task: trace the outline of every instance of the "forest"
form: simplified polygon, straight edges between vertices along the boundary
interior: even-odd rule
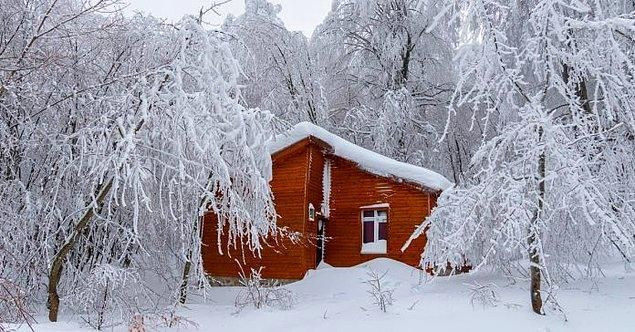
[[[527,316],[567,317],[568,307],[560,302],[559,291],[573,282],[602,279],[616,263],[628,274],[635,258],[635,0],[334,0],[327,16],[310,37],[287,29],[279,16],[281,7],[264,0],[245,0],[245,13],[227,16],[219,27],[208,21],[226,1],[215,1],[173,23],[146,14],[124,15],[120,0],[0,0],[0,331],[37,330],[40,323],[74,320],[82,329],[143,331],[143,321],[162,321],[168,329],[185,322],[182,311],[190,302],[215,298],[201,262],[201,215],[214,211],[231,241],[257,256],[268,243],[265,238],[293,236],[279,225],[271,188],[272,164],[268,144],[297,123],[308,121],[365,148],[405,163],[433,169],[454,183],[442,193],[430,217],[413,229],[412,240],[425,233],[428,242],[420,265],[472,266],[473,271],[496,271],[522,285]],[[479,284],[472,296],[491,303],[487,287]],[[621,291],[632,295],[629,305],[635,307],[634,281]],[[624,316],[622,328],[635,327],[635,319]],[[326,320],[329,314],[322,309],[317,315]]]

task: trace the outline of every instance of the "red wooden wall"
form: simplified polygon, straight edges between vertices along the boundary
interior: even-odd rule
[[[401,261],[412,266],[418,266],[426,241],[424,234],[413,242],[403,254],[400,249],[417,227],[430,212],[430,203],[436,194],[426,192],[409,184],[399,182],[374,175],[359,169],[354,163],[335,156],[332,160],[332,171],[330,217],[326,230],[326,235],[331,238],[326,246],[326,262],[334,266],[352,266],[379,257],[386,257]],[[361,214],[360,207],[378,203],[389,203],[388,214],[388,231],[387,254],[361,254],[362,233]]]
[[[323,172],[325,161],[324,148],[316,144],[311,144],[308,148],[309,167],[307,167],[307,185],[305,209],[308,211],[308,204],[312,203],[315,208],[316,212],[321,211],[321,205],[323,201]],[[305,249],[305,266],[310,269],[316,268],[316,249],[315,245],[316,241],[318,217],[312,221],[308,220],[308,215],[305,229],[305,233],[307,237],[308,244]]]
[[[266,278],[291,279],[301,279],[308,268],[306,265],[309,244],[294,244],[287,240],[281,241],[279,246],[273,246],[262,251],[261,258],[255,257],[250,253],[245,253],[244,262],[240,250],[230,250],[231,258],[224,247],[224,255],[219,254],[217,249],[216,216],[212,214],[207,214],[204,219],[202,236],[203,244],[202,254],[205,271],[212,276],[223,277],[238,277],[239,267],[235,260],[237,257],[247,273],[250,267],[256,267],[264,266],[262,275]],[[307,216],[305,193],[307,178],[307,170],[309,162],[308,140],[283,151],[279,156],[273,158],[273,177],[271,184],[276,210],[279,216],[278,221],[278,227],[288,226],[293,231],[304,232]],[[221,243],[227,243],[226,237],[221,239]]]
[[[416,267],[426,242],[425,235],[414,241],[404,254],[400,250],[414,230],[430,212],[430,206],[436,203],[436,193],[426,191],[409,184],[377,176],[361,170],[353,162],[324,153],[328,148],[325,143],[310,137],[272,156],[273,162],[273,179],[271,183],[276,209],[279,215],[278,227],[286,226],[305,235],[304,243],[294,244],[287,240],[264,250],[261,258],[253,257],[251,253],[245,253],[245,260],[239,250],[231,250],[231,259],[227,253],[227,248],[223,246],[224,256],[217,253],[216,220],[212,213],[205,217],[203,227],[203,263],[207,274],[219,277],[238,277],[239,268],[234,259],[238,259],[246,271],[251,267],[264,266],[263,278],[301,279],[308,269],[315,268],[316,257],[315,238],[318,220],[308,221],[308,204],[312,203],[319,213],[322,201],[322,181],[325,158],[331,160],[332,170],[330,210],[330,217],[326,227],[326,235],[329,239],[325,247],[325,261],[334,266],[352,266],[377,257],[388,257]],[[362,231],[360,207],[378,203],[389,203],[387,255],[361,254]]]

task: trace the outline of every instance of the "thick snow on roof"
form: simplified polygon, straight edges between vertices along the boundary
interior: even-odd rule
[[[333,148],[333,154],[337,156],[356,163],[361,168],[369,172],[380,176],[397,178],[433,189],[444,190],[453,184],[443,176],[435,172],[428,169],[397,161],[369,150],[356,145],[320,127],[308,122],[301,122],[285,133],[275,137],[269,146],[270,153],[273,154],[282,150],[310,136],[312,136],[325,142]]]

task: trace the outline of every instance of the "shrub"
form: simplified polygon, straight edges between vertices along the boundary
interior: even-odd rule
[[[388,271],[387,271],[380,275],[375,271],[370,268],[368,274],[369,279],[363,282],[369,286],[369,290],[367,291],[373,299],[373,303],[379,307],[382,312],[387,312],[387,307],[393,304],[394,300],[393,295],[394,289],[387,286],[385,278]]]
[[[268,284],[262,278],[261,273],[263,268],[261,267],[258,269],[251,269],[251,274],[247,277],[243,270],[240,274],[240,283],[243,288],[236,297],[235,306],[239,311],[246,307],[251,305],[258,310],[266,306],[286,310],[292,308],[295,303],[295,297],[291,291],[279,285],[278,281]]]
[[[35,321],[27,304],[25,293],[19,286],[7,279],[0,277],[0,332],[3,332],[7,330],[3,324],[27,324],[32,331],[33,329],[31,324]]]

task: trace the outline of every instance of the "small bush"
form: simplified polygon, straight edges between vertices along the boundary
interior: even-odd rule
[[[160,309],[156,312],[143,315],[141,314],[137,314],[133,315],[129,322],[128,329],[129,332],[139,332],[154,331],[168,329],[198,329],[199,325],[195,322],[181,315],[177,314],[177,309],[180,304],[175,305],[161,310]]]
[[[491,283],[483,285],[479,284],[477,281],[472,284],[467,284],[470,294],[470,302],[473,307],[475,304],[479,304],[485,307],[496,307],[498,304],[500,302],[496,292],[497,286]]]
[[[4,324],[27,324],[32,331],[33,329],[31,325],[35,321],[27,304],[25,292],[17,285],[9,280],[0,277],[0,332],[6,331]]]
[[[173,307],[165,312],[159,315],[158,327],[171,328],[186,328],[184,329],[193,328],[198,329],[199,325],[195,322],[187,318],[176,313],[176,307]]]
[[[128,327],[128,332],[146,332],[147,329],[146,329],[144,316],[140,314],[135,314],[132,318],[130,323]]]
[[[79,309],[81,316],[85,323],[96,330],[100,330],[122,324],[125,324],[126,318],[131,316],[135,313],[132,308],[137,308],[138,293],[141,288],[138,273],[132,269],[123,268],[108,264],[100,264],[95,267],[86,278],[78,281],[81,286],[67,297],[67,301],[73,307]]]
[[[274,282],[268,286],[261,277],[262,267],[258,269],[251,269],[251,274],[248,276],[245,275],[244,271],[240,273],[240,283],[244,288],[239,293],[236,298],[235,303],[236,308],[240,311],[247,306],[252,306],[257,309],[263,308],[264,306],[287,310],[293,307],[295,303],[295,298],[292,292],[285,288],[280,286],[278,282]]]
[[[363,282],[369,286],[369,290],[367,291],[373,299],[373,303],[379,307],[382,312],[387,312],[387,307],[392,305],[394,301],[393,295],[394,289],[387,286],[385,278],[388,271],[387,271],[380,275],[375,271],[370,268],[368,274],[369,279]]]

